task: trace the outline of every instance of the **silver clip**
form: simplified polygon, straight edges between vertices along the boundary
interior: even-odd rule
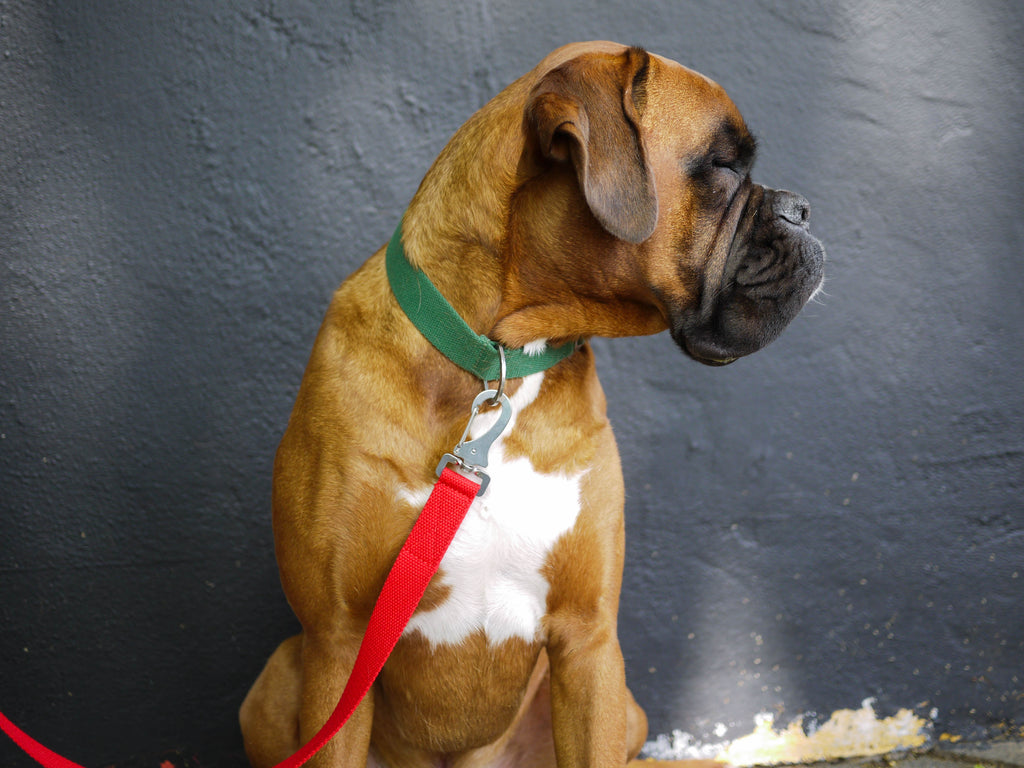
[[[446,453],[442,458],[435,472],[439,477],[446,466],[454,464],[465,473],[469,472],[479,478],[481,484],[476,496],[482,495],[489,483],[490,477],[482,470],[488,465],[488,453],[491,446],[502,433],[510,421],[512,414],[512,407],[507,395],[497,390],[486,389],[474,399],[470,418],[461,438],[451,453]],[[483,404],[496,403],[500,406],[500,411],[494,424],[480,437],[468,440],[471,428]]]

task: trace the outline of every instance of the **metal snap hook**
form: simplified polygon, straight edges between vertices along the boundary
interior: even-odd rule
[[[487,488],[490,478],[484,470],[488,463],[488,453],[492,445],[507,427],[512,415],[512,407],[508,397],[488,388],[480,393],[474,400],[470,417],[462,436],[452,452],[444,455],[437,467],[436,472],[439,477],[444,468],[450,464],[456,464],[463,473],[470,473],[476,476],[481,482],[477,495],[481,495]],[[479,412],[480,406],[496,401],[500,406],[495,422],[484,434],[474,439],[469,439],[471,428]]]

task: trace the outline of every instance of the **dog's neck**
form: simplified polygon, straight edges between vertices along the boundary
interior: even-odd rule
[[[460,130],[460,140],[450,142],[428,171],[405,214],[403,227],[405,251],[410,263],[422,270],[475,332],[487,335],[499,320],[498,314],[501,304],[507,230],[506,212],[510,209],[510,199],[521,182],[516,170],[523,150],[523,141],[509,141],[509,137],[522,133],[522,98],[515,94],[518,85],[525,91],[528,85],[520,81],[476,113]]]

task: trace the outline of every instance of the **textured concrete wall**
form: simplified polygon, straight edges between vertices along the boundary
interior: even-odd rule
[[[86,764],[177,744],[190,745],[211,765],[229,765],[239,751],[234,710],[271,649],[295,627],[278,586],[269,525],[270,465],[327,299],[337,283],[387,238],[423,173],[451,133],[492,95],[560,43],[593,37],[639,43],[702,71],[725,85],[762,141],[757,180],[800,191],[813,202],[812,227],[830,249],[828,294],[767,350],[725,369],[706,369],[681,357],[667,336],[596,344],[624,461],[628,492],[628,555],[621,632],[632,687],[647,709],[663,749],[681,751],[690,736],[706,749],[804,737],[813,718],[781,735],[783,726],[810,712],[822,723],[867,717],[869,733],[900,727],[913,736],[978,736],[1024,720],[1024,415],[1022,162],[1024,6],[1014,3],[852,2],[441,2],[5,2],[0,12],[0,708],[49,744]],[[2,742],[0,764],[28,765]]]

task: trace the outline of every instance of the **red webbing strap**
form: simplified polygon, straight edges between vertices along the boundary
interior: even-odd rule
[[[46,768],[83,768],[83,766],[68,760],[37,742],[16,726],[0,711],[0,728],[23,750],[38,763]]]
[[[373,610],[350,677],[333,713],[317,734],[297,752],[274,768],[297,768],[305,763],[340,730],[369,690],[407,625],[478,491],[480,484],[449,468],[445,468],[389,573]],[[15,726],[0,712],[0,727],[31,757],[46,768],[83,768],[44,747]]]
[[[348,682],[332,715],[315,736],[303,748],[274,768],[298,768],[327,743],[343,726],[368,691],[403,632],[480,487],[478,483],[446,467],[443,471],[388,575],[373,611]]]

